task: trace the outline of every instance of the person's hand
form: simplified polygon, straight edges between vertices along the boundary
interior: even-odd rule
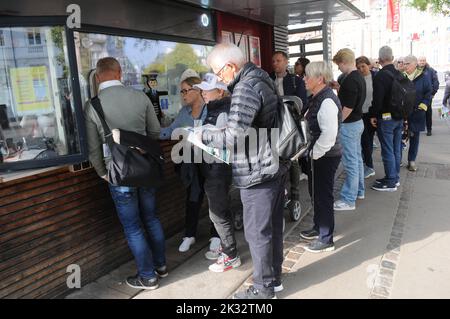
[[[107,175],[104,175],[100,177],[105,180],[107,182],[109,182],[108,176]]]
[[[370,122],[372,126],[376,128],[377,126],[377,118],[370,118]]]
[[[113,129],[112,132],[113,139],[115,143],[120,144],[120,130],[118,129]]]

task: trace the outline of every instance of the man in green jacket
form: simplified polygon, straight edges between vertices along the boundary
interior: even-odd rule
[[[165,239],[161,224],[156,214],[155,189],[150,187],[137,187],[115,186],[109,183],[110,191],[120,220],[123,226],[128,243],[137,264],[138,274],[127,278],[126,283],[133,288],[142,289],[157,289],[160,282],[158,278],[168,276],[165,257]],[[99,84],[99,90],[98,97],[101,103],[105,119],[111,130],[122,129],[142,134],[154,139],[159,139],[160,126],[151,102],[144,93],[124,86],[120,81],[122,73],[120,65],[116,59],[108,57],[98,60],[96,67],[96,79]],[[104,132],[98,115],[89,100],[85,106],[84,110],[89,153],[89,158],[97,173],[100,177],[108,181],[108,166],[110,159],[109,149],[105,142]],[[145,230],[149,235],[149,241],[145,236]]]

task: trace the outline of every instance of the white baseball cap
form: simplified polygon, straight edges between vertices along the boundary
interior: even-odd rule
[[[211,73],[206,73],[203,80],[200,84],[193,85],[196,87],[202,90],[206,91],[216,89],[227,90],[227,85],[222,82],[220,82],[218,78],[215,74]]]

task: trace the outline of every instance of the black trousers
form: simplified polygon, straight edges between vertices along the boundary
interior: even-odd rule
[[[319,240],[324,243],[333,243],[334,221],[334,210],[333,206],[334,202],[334,198],[333,194],[335,174],[341,159],[340,155],[339,157],[322,157],[312,162],[312,168],[309,172],[308,176],[309,192],[313,199],[314,215],[314,229],[319,232]]]
[[[209,207],[209,216],[214,225],[216,231],[221,240],[222,249],[225,254],[232,258],[236,257],[237,253],[237,248],[234,230],[233,216],[230,209],[230,198],[229,193],[232,181],[232,176],[231,167],[226,164],[207,164],[203,164],[205,178],[204,189],[207,196]]]
[[[249,245],[253,264],[253,280],[255,288],[262,290],[267,289],[272,289],[271,284],[273,280],[281,278],[283,255],[283,220],[284,198],[285,184],[287,176],[287,167],[281,167],[285,165],[280,162],[280,169],[282,172],[277,178],[249,188],[240,190],[243,207],[244,227],[245,237]]]
[[[370,118],[368,114],[368,113],[363,114],[364,129],[363,133],[361,137],[362,155],[364,164],[370,168],[374,168],[373,163],[372,155],[373,153],[373,145],[374,135],[377,129],[373,127],[370,122]]]
[[[197,201],[190,201],[191,188],[189,187],[187,188],[186,197],[186,202],[185,207],[186,205],[185,220],[185,237],[196,237],[197,233],[197,229],[199,218],[199,214],[203,203],[204,195],[204,184],[205,180],[200,168],[199,166],[198,173],[199,179],[199,183],[201,187],[201,192]],[[210,237],[219,237],[215,228],[211,221],[210,232]]]
[[[427,108],[426,115],[426,122],[427,132],[431,132],[432,130],[432,100],[430,104],[431,105]]]

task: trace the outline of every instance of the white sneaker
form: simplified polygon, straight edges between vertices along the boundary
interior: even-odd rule
[[[239,256],[236,256],[236,257],[232,259],[224,253],[222,253],[215,263],[209,266],[209,270],[213,272],[218,272],[218,273],[227,271],[238,267],[241,266],[241,261]]]
[[[209,241],[210,241],[209,250],[211,251],[215,251],[220,249],[221,243],[220,238],[216,237],[212,237]]]
[[[210,244],[209,249],[205,254],[205,257],[209,260],[217,260],[218,256],[219,257],[222,250],[221,247],[221,243],[220,238],[216,237],[212,237],[210,240]]]
[[[355,210],[355,205],[350,205],[341,200],[337,200],[334,204],[334,210],[339,211]]]
[[[195,244],[195,237],[184,237],[183,240],[182,244],[179,247],[179,251],[182,252],[187,252],[190,248],[191,245]]]

